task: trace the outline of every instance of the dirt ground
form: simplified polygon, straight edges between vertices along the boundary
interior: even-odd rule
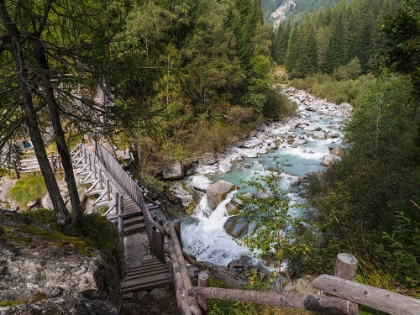
[[[173,285],[169,285],[163,288],[157,288],[149,292],[145,291],[142,291],[127,295],[124,298],[124,303],[122,308],[121,315],[180,315],[178,308],[176,297]]]

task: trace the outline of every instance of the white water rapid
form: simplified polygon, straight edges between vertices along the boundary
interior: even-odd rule
[[[324,168],[321,164],[325,156],[330,156],[333,160],[340,158],[335,155],[330,155],[330,149],[335,146],[342,146],[343,135],[341,129],[344,119],[350,115],[351,107],[347,104],[339,106],[310,96],[304,92],[290,88],[286,91],[290,98],[298,103],[298,110],[295,116],[284,121],[262,126],[241,144],[231,148],[222,155],[217,165],[203,166],[197,171],[198,175],[204,175],[214,182],[221,179],[231,182],[237,187],[242,187],[240,180],[250,180],[255,173],[262,173],[271,168],[277,168],[281,162],[280,169],[282,173],[281,188],[288,192],[288,196],[291,204],[302,204],[306,201],[299,196],[303,189],[299,182],[306,174],[320,171]],[[183,220],[182,225],[182,236],[184,248],[187,252],[196,255],[198,261],[206,261],[225,266],[231,261],[239,258],[243,255],[250,255],[247,248],[238,244],[223,228],[228,216],[225,206],[237,191],[228,194],[227,198],[219,204],[213,212],[209,211],[205,194],[196,210],[195,214]],[[300,214],[299,208],[291,208],[290,216],[295,217]],[[204,213],[212,213],[207,217]]]

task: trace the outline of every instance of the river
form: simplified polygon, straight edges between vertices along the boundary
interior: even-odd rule
[[[249,180],[257,173],[263,173],[272,168],[280,168],[282,173],[281,188],[287,192],[291,204],[305,204],[306,200],[300,196],[304,187],[298,184],[299,179],[304,178],[308,173],[319,172],[326,166],[320,165],[326,155],[330,154],[330,148],[339,145],[344,147],[343,142],[342,124],[349,115],[351,110],[348,104],[344,113],[335,105],[313,97],[303,92],[291,88],[288,94],[290,98],[298,103],[298,109],[295,116],[281,122],[277,122],[262,126],[239,147],[232,147],[219,161],[219,167],[210,166],[202,169],[199,173],[204,174],[214,182],[221,179],[231,182],[237,187],[241,187],[242,192],[246,190],[239,180]],[[231,261],[250,254],[247,248],[238,244],[231,236],[226,233],[223,226],[228,218],[225,206],[237,191],[235,190],[228,195],[208,217],[207,199],[205,194],[192,216],[183,219],[182,226],[182,236],[184,248],[187,252],[196,255],[198,261],[206,261],[225,266]],[[292,206],[289,214],[293,217],[300,216],[302,208]],[[232,165],[227,171],[221,165],[223,161]],[[242,150],[247,152],[238,158],[237,154]]]

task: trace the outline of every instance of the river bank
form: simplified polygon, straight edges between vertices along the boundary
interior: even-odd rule
[[[193,209],[191,215],[183,216],[183,240],[185,250],[196,257],[200,261],[206,261],[225,266],[234,260],[250,255],[247,249],[237,244],[232,236],[226,233],[226,222],[231,218],[232,198],[235,194],[245,192],[241,186],[241,181],[250,179],[255,174],[262,173],[274,168],[281,169],[282,175],[281,189],[286,190],[291,204],[304,203],[304,187],[307,174],[318,172],[340,160],[345,151],[346,146],[343,142],[342,125],[350,117],[352,110],[350,104],[335,104],[312,96],[304,91],[285,86],[283,91],[290,99],[298,104],[296,114],[282,121],[264,124],[242,139],[238,139],[234,144],[223,153],[216,156],[209,154],[198,162],[188,177],[168,183],[169,194],[187,209]],[[213,188],[220,184],[221,180],[232,184],[232,186],[224,184],[222,190]],[[247,226],[230,227],[230,230],[241,230],[245,234]],[[292,216],[300,215],[299,208],[293,208]]]

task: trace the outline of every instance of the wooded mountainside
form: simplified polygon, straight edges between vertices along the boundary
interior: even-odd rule
[[[273,57],[277,63],[285,66],[289,74],[289,78],[296,77],[301,77],[318,72],[330,74],[341,66],[351,68],[351,76],[356,77],[362,73],[376,70],[378,61],[374,55],[384,48],[384,44],[381,30],[385,17],[398,11],[401,5],[401,1],[393,0],[371,0],[361,1],[355,0],[348,3],[344,1],[333,7],[321,12],[317,12],[306,16],[302,23],[294,24],[289,20],[278,27],[273,43]]]
[[[13,144],[30,137],[50,193],[57,190],[47,156],[46,134],[53,135],[55,145],[64,160],[68,159],[68,147],[89,135],[97,139],[109,138],[120,146],[131,149],[137,158],[131,171],[146,185],[158,190],[163,184],[158,180],[163,165],[172,159],[184,160],[204,153],[221,151],[229,142],[242,136],[263,121],[280,119],[294,112],[294,105],[274,89],[272,83],[300,82],[313,93],[328,83],[328,92],[335,93],[338,85],[347,87],[339,92],[350,94],[355,114],[346,127],[347,139],[352,145],[347,156],[320,176],[311,177],[308,195],[317,212],[310,217],[313,230],[298,231],[296,243],[306,244],[309,250],[284,252],[294,277],[309,273],[330,273],[337,252],[350,252],[360,258],[362,273],[358,280],[418,296],[420,273],[420,192],[418,188],[420,182],[419,63],[420,5],[414,0],[362,0],[342,1],[333,7],[307,15],[301,20],[284,22],[276,31],[264,22],[263,2],[266,8],[275,1],[247,0],[119,0],[103,1],[0,0],[0,146],[12,157],[20,154]],[[55,210],[63,230],[71,234],[72,227],[83,224],[77,190],[72,199],[73,218],[68,214],[58,192]],[[103,106],[93,100],[99,85],[104,91],[108,106]],[[66,180],[71,191],[74,177],[67,166]],[[271,75],[272,67],[282,65],[281,77]]]

